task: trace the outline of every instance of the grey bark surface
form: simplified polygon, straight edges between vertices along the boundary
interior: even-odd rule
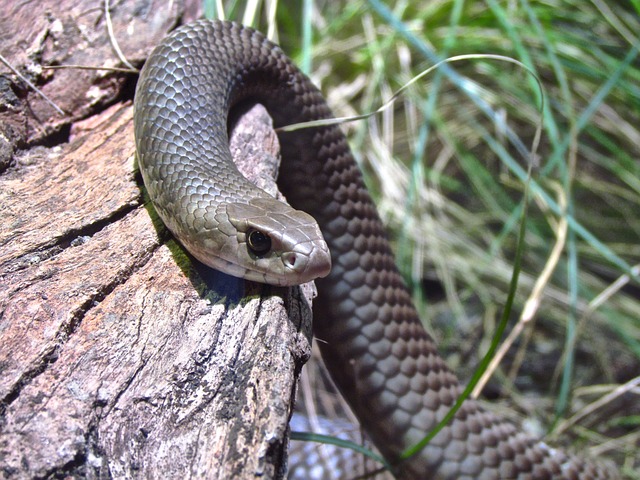
[[[63,116],[26,88],[12,73],[3,68],[0,111],[4,159],[0,166],[0,443],[0,478],[74,477],[79,478],[276,478],[283,474],[286,460],[287,428],[297,375],[310,353],[312,286],[288,289],[254,284],[222,275],[194,262],[169,235],[146,198],[135,166],[131,102],[118,100],[127,82],[121,75],[61,70],[30,78],[67,113]],[[12,7],[13,21],[2,18],[0,45],[4,57],[24,75],[40,63],[117,64],[108,39],[102,11],[92,2],[42,2]],[[175,2],[125,2],[112,10],[114,29],[126,56],[139,62],[180,17],[189,16],[190,6]],[[278,146],[263,109],[254,109],[242,118],[235,130],[236,146],[231,149],[247,161],[247,173],[275,172]],[[34,43],[41,46],[38,59],[25,53]],[[53,142],[68,130],[68,139]]]

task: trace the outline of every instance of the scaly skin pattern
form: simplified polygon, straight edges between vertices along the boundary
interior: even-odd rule
[[[314,306],[314,329],[331,375],[379,450],[393,464],[401,452],[418,441],[443,418],[462,390],[457,379],[438,354],[435,343],[422,326],[407,289],[397,269],[385,231],[341,130],[334,125],[281,134],[282,162],[279,185],[291,205],[315,217],[329,248],[333,267],[329,275],[316,281],[320,296]],[[244,249],[243,238],[224,217],[224,202],[242,204],[267,195],[249,184],[232,165],[228,149],[227,116],[233,105],[247,101],[263,103],[273,118],[275,127],[333,116],[319,91],[278,48],[258,32],[230,22],[199,21],[175,31],[154,50],[144,67],[135,96],[135,128],[137,151],[143,178],[159,214],[177,237],[198,259],[211,254],[198,252],[199,244],[216,244],[218,240],[190,238],[221,234],[238,237],[239,245],[224,248]],[[420,454],[398,465],[395,475],[404,479],[592,479],[617,478],[617,474],[584,459],[577,458],[551,448],[468,399],[453,419]],[[212,264],[224,270],[224,262]]]

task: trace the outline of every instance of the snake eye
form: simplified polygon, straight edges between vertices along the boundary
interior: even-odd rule
[[[256,255],[260,256],[265,254],[269,252],[271,248],[271,240],[269,236],[257,230],[251,230],[247,236],[247,243],[250,251]]]

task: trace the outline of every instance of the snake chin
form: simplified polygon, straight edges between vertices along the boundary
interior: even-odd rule
[[[264,257],[256,257],[245,244],[238,245],[237,251],[241,252],[229,258],[222,256],[219,251],[214,255],[207,249],[198,248],[194,245],[187,242],[183,242],[184,247],[199,261],[209,267],[235,277],[276,286],[293,286],[309,282],[328,275],[331,268],[330,252],[324,243],[324,250],[316,242],[313,246],[305,245],[296,245],[296,250],[284,251],[273,250]]]
[[[273,249],[266,257],[256,257],[249,252],[250,259],[246,259],[243,263],[246,268],[243,278],[263,283],[280,286],[291,286],[306,283],[328,275],[331,268],[331,261],[329,251],[323,240],[320,245],[317,239],[312,242],[299,243],[292,245],[292,249],[283,249],[277,240]]]
[[[198,260],[207,266],[229,275],[257,282],[278,286],[291,286],[305,283],[327,276],[331,269],[331,256],[327,245],[321,237],[305,241],[293,241],[286,235],[272,235],[270,251],[257,256],[248,245],[246,235],[243,231],[239,231],[234,235],[228,236],[222,245],[205,239],[200,242],[193,242],[186,238],[179,238],[184,247]]]

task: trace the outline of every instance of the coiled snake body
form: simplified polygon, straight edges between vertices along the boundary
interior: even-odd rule
[[[259,33],[231,22],[199,21],[175,31],[154,50],[144,67],[137,87],[135,105],[135,133],[138,159],[143,178],[156,209],[172,232],[198,260],[233,275],[285,286],[317,279],[318,299],[314,306],[314,334],[323,340],[320,347],[332,377],[382,454],[393,463],[405,448],[419,441],[445,415],[461,392],[460,383],[438,354],[434,343],[421,324],[409,294],[399,274],[381,222],[342,132],[337,126],[313,128],[280,135],[282,162],[279,187],[297,211],[275,200],[246,181],[233,165],[228,145],[227,119],[230,109],[239,102],[252,101],[264,104],[278,126],[333,116],[319,91],[278,48]],[[513,425],[483,410],[475,401],[466,401],[451,423],[440,432],[420,454],[398,465],[398,478],[481,479],[614,478],[601,467],[553,449],[519,431]]]

